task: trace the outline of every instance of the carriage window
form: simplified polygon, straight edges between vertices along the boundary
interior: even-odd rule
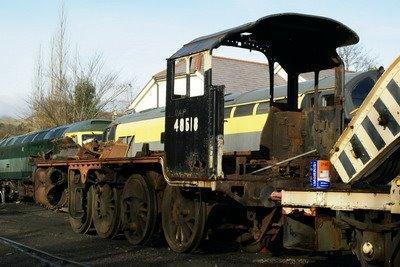
[[[301,103],[301,106],[299,106],[303,109],[308,108],[310,108],[314,106],[314,97],[313,93],[307,93],[304,97]]]
[[[34,141],[38,141],[43,140],[44,136],[46,135],[48,131],[42,131],[44,132],[39,132],[33,140]]]
[[[314,96],[311,96],[310,99],[310,107],[314,107],[315,101],[315,100]]]
[[[108,141],[114,141],[115,139],[116,129],[118,124],[116,124],[112,125],[109,129],[108,128],[106,132],[106,136],[105,140]]]
[[[23,140],[26,136],[22,136],[18,137],[14,143],[14,145],[16,145],[21,144]]]
[[[28,143],[32,141],[37,134],[38,133],[33,133],[35,134],[28,135],[23,141],[23,143]]]
[[[54,139],[57,138],[62,137],[62,136],[67,129],[69,127],[62,127],[64,128],[60,128],[54,131],[50,138]]]
[[[351,93],[352,100],[355,107],[359,107],[362,103],[374,85],[374,80],[369,77],[364,78],[366,79],[361,80],[353,90]]]
[[[325,94],[327,95],[323,95],[321,99],[322,101],[322,107],[333,106],[334,104],[334,94]]]
[[[14,137],[13,137],[9,139],[5,145],[5,146],[9,146],[13,145],[14,141],[15,143],[16,138]]]
[[[182,98],[186,97],[186,77],[183,75],[176,75],[174,81],[174,98]]]
[[[257,106],[256,114],[265,114],[269,112],[270,106],[268,102],[261,102],[263,103],[259,103],[258,108]]]
[[[253,113],[254,104],[251,104],[247,105],[237,106],[234,113],[234,117],[247,116],[252,115]]]
[[[174,77],[174,92],[173,99],[188,97],[193,97],[200,96],[204,94],[204,80],[199,77],[195,72],[202,72],[203,64],[202,59],[202,55],[194,55],[196,56],[186,58],[181,60],[174,63]]]
[[[230,114],[231,114],[232,107],[227,107],[229,108],[225,108],[224,111],[224,118],[230,118]]]

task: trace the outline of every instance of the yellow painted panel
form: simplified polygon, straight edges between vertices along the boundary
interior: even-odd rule
[[[225,135],[241,133],[258,132],[262,131],[268,116],[268,114],[258,114],[260,115],[255,115],[243,116],[239,117],[227,118],[225,123],[224,124],[224,133]]]
[[[64,134],[64,137],[68,137],[73,138],[76,136],[76,140],[79,145],[82,145],[82,135],[102,135],[103,133],[103,131],[84,131],[80,132],[71,132]]]
[[[135,136],[134,141],[135,143],[150,142],[160,141],[160,136],[164,129],[164,118],[157,118],[155,119],[145,120],[141,121],[119,124],[116,129],[115,140],[118,140],[119,137],[130,136]],[[268,114],[261,114],[257,115],[253,115],[226,119],[224,126],[224,134],[232,134],[254,132],[258,132],[262,131],[266,121]]]
[[[160,141],[160,135],[164,130],[164,118],[164,117],[146,120],[120,124],[117,127],[115,136],[115,140],[118,140],[119,137],[126,136],[135,136],[134,141],[136,143],[149,142]]]

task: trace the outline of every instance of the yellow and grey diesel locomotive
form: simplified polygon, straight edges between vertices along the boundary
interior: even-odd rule
[[[269,88],[248,91],[243,93],[224,94],[224,153],[233,153],[239,151],[255,152],[260,150],[260,142],[263,129],[268,117],[268,113],[270,108],[269,101]],[[160,151],[164,150],[164,146],[161,140],[161,135],[164,131],[165,121],[165,107],[160,107],[126,115],[116,118],[108,127],[105,134],[105,141],[112,141],[124,143],[128,145],[126,156],[134,156],[142,150],[143,144],[148,144],[151,151]],[[348,73],[345,78],[346,107],[345,116],[345,120],[349,121],[377,80],[380,74],[379,70],[372,70],[363,72]],[[318,96],[318,102],[321,107],[334,106],[334,97],[335,77],[329,76],[319,80],[319,86],[320,92]],[[304,109],[311,108],[314,104],[314,81],[299,82],[298,109]],[[287,101],[286,94],[287,87],[284,85],[275,87],[276,92],[274,101],[278,103],[284,103]]]
[[[59,148],[55,140],[65,137],[69,137],[80,145],[87,141],[95,139],[101,141],[102,135],[105,128],[109,125],[110,121],[106,120],[88,120],[67,125],[60,126],[40,131],[17,136],[10,136],[0,141],[0,187],[2,190],[2,197],[4,201],[9,198],[14,199],[18,197],[32,196],[34,195],[38,198],[42,190],[47,191],[48,195],[56,198],[49,201],[52,203],[60,202],[59,198],[63,193],[66,188],[66,177],[64,177],[57,171],[49,172],[48,177],[43,183],[43,186],[38,185],[34,186],[32,174],[35,170],[34,160],[41,157],[50,156],[50,154],[58,154]]]
[[[40,161],[36,164],[41,173],[52,168],[58,169],[68,177],[69,213],[71,227],[76,232],[85,233],[93,226],[101,238],[111,238],[121,229],[131,244],[147,244],[160,233],[160,221],[164,236],[171,249],[177,252],[192,252],[205,237],[212,238],[224,231],[230,231],[230,236],[248,250],[257,251],[264,247],[274,250],[293,249],[326,252],[352,250],[364,266],[400,266],[400,182],[399,178],[400,124],[400,57],[383,74],[377,71],[345,75],[342,60],[336,51],[339,47],[356,44],[359,39],[356,33],[346,26],[329,18],[289,13],[266,16],[256,21],[196,39],[188,43],[167,59],[167,88],[165,109],[156,109],[119,118],[105,132],[106,139],[117,141],[84,159]],[[212,53],[221,46],[237,47],[261,52],[268,59],[270,83],[265,89],[236,96],[224,96],[224,85],[214,83]],[[276,62],[288,73],[287,86],[274,88],[274,66]],[[201,88],[189,79],[195,63],[202,62],[198,70],[204,78]],[[186,66],[186,83],[177,83],[175,77],[175,67],[178,62]],[[314,72],[314,83],[299,83],[299,74]],[[335,78],[319,80],[320,70],[335,69]]]

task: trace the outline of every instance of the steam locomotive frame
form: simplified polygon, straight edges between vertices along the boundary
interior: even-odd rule
[[[167,60],[167,92],[165,118],[165,132],[161,138],[165,146],[164,151],[151,151],[146,143],[134,157],[118,156],[118,145],[97,159],[37,162],[40,170],[62,166],[68,168],[69,213],[72,228],[79,233],[86,233],[93,226],[102,238],[112,238],[121,227],[131,244],[148,244],[160,231],[160,220],[165,238],[172,249],[178,252],[189,252],[195,249],[205,236],[230,227],[236,230],[234,239],[248,250],[257,251],[266,246],[272,251],[285,248],[319,251],[336,251],[352,249],[364,266],[380,264],[395,266],[400,264],[399,202],[397,173],[391,168],[386,172],[369,176],[367,182],[344,184],[337,173],[332,172],[330,190],[309,189],[308,166],[311,159],[329,159],[331,150],[348,123],[345,119],[344,76],[343,62],[335,50],[339,47],[358,43],[358,35],[343,24],[327,18],[296,14],[279,14],[262,18],[254,22],[196,39],[185,45]],[[259,150],[223,153],[224,103],[223,85],[214,85],[212,78],[212,51],[221,46],[239,47],[261,52],[268,58],[270,78],[270,111],[262,132]],[[334,105],[323,107],[316,103],[310,109],[298,109],[298,75],[305,72],[315,72],[315,95],[319,94],[318,71],[335,68],[336,81]],[[273,65],[278,62],[288,74],[287,97],[284,103],[276,102],[274,96]],[[202,94],[192,94],[189,74],[194,57],[201,57],[204,86]],[[187,77],[185,87],[175,85],[175,62],[180,60],[186,61]]]

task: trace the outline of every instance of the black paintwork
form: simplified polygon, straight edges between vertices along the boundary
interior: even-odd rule
[[[389,110],[380,98],[378,98],[374,105],[374,107],[380,116],[380,120],[381,120],[380,124],[385,127],[387,127],[394,136],[397,135],[400,130],[400,127],[393,115],[391,114]]]
[[[239,47],[259,51],[267,57],[270,66],[273,66],[275,62],[279,63],[287,73],[289,78],[287,89],[287,103],[279,103],[279,108],[283,110],[296,111],[299,89],[298,74],[312,71],[317,72],[324,69],[336,68],[342,66],[342,62],[336,51],[337,47],[358,43],[358,35],[346,26],[336,21],[321,17],[289,13],[263,17],[257,21],[210,35],[198,38],[185,45],[167,60],[167,82],[165,136],[166,168],[169,179],[190,180],[200,180],[214,177],[217,172],[216,148],[218,135],[222,135],[223,105],[223,96],[212,88],[211,69],[205,72],[204,96],[190,98],[186,89],[186,96],[174,97],[175,60],[184,57],[204,51],[211,51],[221,45]],[[198,131],[180,131],[176,120],[198,117],[199,123]],[[342,82],[336,85],[338,93],[343,91]],[[335,126],[340,126],[343,120],[339,115]],[[271,81],[270,95],[273,95],[273,81]],[[342,107],[339,103],[336,108],[342,112]],[[270,105],[278,105],[270,100]],[[342,72],[339,81],[344,77]],[[214,153],[210,153],[210,149],[214,149]],[[190,83],[187,79],[187,89]],[[273,67],[269,70],[273,73]],[[274,76],[271,72],[269,77]]]
[[[378,132],[373,124],[369,118],[370,117],[365,117],[365,118],[362,123],[361,123],[367,133],[377,149],[378,150],[382,149],[386,144],[385,142]]]
[[[399,105],[400,105],[400,89],[396,82],[392,79],[388,84],[387,89],[388,87],[388,90]]]
[[[353,150],[357,157],[361,159],[362,163],[365,164],[370,160],[370,157],[367,151],[362,143],[356,134],[351,138],[350,142],[353,148]]]
[[[205,72],[204,94],[202,96],[190,97],[189,96],[177,98],[173,95],[174,60],[169,60],[167,70],[167,98],[165,128],[165,144],[167,175],[171,180],[202,180],[214,177],[216,173],[216,153],[210,160],[210,145],[215,152],[216,150],[216,136],[223,134],[223,111],[224,103],[223,90],[219,87],[211,87],[211,69]],[[188,131],[183,124],[184,131],[181,131],[181,120],[187,118],[192,119],[189,123],[193,122],[194,118],[198,118],[198,126],[195,130],[192,123]],[[178,130],[175,126],[178,119]]]
[[[353,166],[351,162],[345,152],[343,151],[339,156],[339,160],[343,166],[348,176],[351,177],[355,174],[356,171]]]

